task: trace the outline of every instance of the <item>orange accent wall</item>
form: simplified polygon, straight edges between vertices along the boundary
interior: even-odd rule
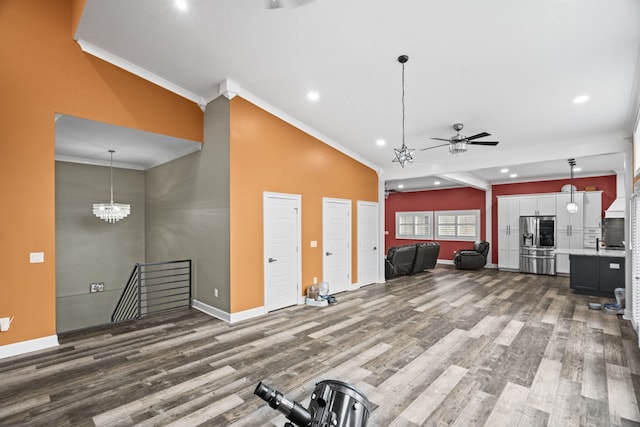
[[[297,194],[302,195],[302,290],[304,294],[308,285],[313,283],[313,276],[322,281],[322,197],[328,197],[352,200],[352,283],[357,279],[357,253],[356,236],[357,200],[377,202],[378,198],[378,177],[375,171],[245,100],[236,96],[230,103],[230,217],[231,264],[230,268],[231,314],[262,306],[264,293],[263,248],[263,195],[264,191]],[[312,239],[318,241],[318,247],[312,249],[309,243]]]
[[[71,35],[74,39],[77,28],[82,16],[82,12],[83,12],[86,4],[86,0],[72,0],[72,13],[71,20],[72,18],[71,27]]]
[[[55,140],[54,113],[63,113],[132,128],[198,141],[203,141],[203,114],[195,104],[83,52],[71,36],[78,14],[77,4],[70,0],[45,1],[37,0],[3,0],[0,4],[0,95],[0,140],[3,144],[0,159],[0,192],[3,202],[0,232],[0,255],[2,275],[0,282],[0,316],[16,316],[11,329],[0,334],[0,346],[48,336],[55,334],[55,188],[54,184]],[[45,252],[45,263],[29,264],[29,252]]]

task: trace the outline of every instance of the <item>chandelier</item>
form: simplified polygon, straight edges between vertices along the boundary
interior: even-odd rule
[[[567,211],[570,213],[578,213],[578,205],[574,201],[574,184],[573,186],[574,171],[573,169],[576,164],[576,160],[572,158],[567,160],[570,166],[570,202],[566,206]]]
[[[93,215],[110,223],[114,223],[126,217],[130,214],[130,205],[128,204],[114,203],[113,196],[113,156],[114,150],[109,150],[111,158],[110,165],[110,203],[101,203],[93,204]]]
[[[398,61],[402,64],[402,145],[400,149],[394,148],[395,157],[392,162],[398,162],[404,168],[407,163],[413,161],[413,157],[414,149],[410,149],[406,146],[405,141],[405,72],[405,64],[409,59],[407,55],[402,55],[398,57]]]

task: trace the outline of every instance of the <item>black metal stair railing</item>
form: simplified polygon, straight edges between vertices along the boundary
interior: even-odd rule
[[[136,319],[148,315],[181,308],[191,307],[192,295],[192,260],[178,260],[153,263],[136,263],[111,317],[111,322],[117,322]]]

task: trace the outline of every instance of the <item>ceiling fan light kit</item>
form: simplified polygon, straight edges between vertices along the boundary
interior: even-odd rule
[[[443,138],[430,138],[434,140],[447,141],[447,143],[421,149],[421,151],[446,146],[448,146],[450,154],[461,154],[466,152],[469,145],[476,145],[495,146],[500,142],[496,141],[478,141],[476,140],[490,135],[489,133],[483,132],[467,137],[459,132],[465,127],[462,123],[456,123],[452,126],[456,133],[457,134],[447,139]]]
[[[393,162],[397,162],[404,168],[406,164],[413,161],[413,154],[416,149],[410,149],[406,146],[405,141],[405,77],[404,79],[405,71],[405,64],[409,59],[407,55],[402,55],[398,57],[398,62],[402,63],[402,146],[398,149],[394,148],[395,159],[394,157]]]

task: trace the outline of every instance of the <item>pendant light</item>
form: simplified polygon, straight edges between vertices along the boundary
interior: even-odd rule
[[[400,149],[394,148],[395,157],[392,162],[398,162],[404,168],[407,163],[414,161],[412,156],[415,150],[407,148],[405,141],[405,72],[405,64],[409,59],[407,55],[402,55],[398,57],[398,62],[402,63],[402,145]]]
[[[97,217],[104,220],[109,223],[114,223],[126,217],[130,214],[130,205],[128,204],[114,203],[113,196],[113,158],[114,150],[109,150],[111,159],[110,162],[110,203],[103,203],[93,204],[93,214]]]
[[[573,181],[574,175],[574,171],[573,169],[576,164],[575,159],[572,158],[567,160],[570,166],[570,202],[566,204],[566,208],[569,213],[578,213],[578,205],[574,201],[574,186]]]

